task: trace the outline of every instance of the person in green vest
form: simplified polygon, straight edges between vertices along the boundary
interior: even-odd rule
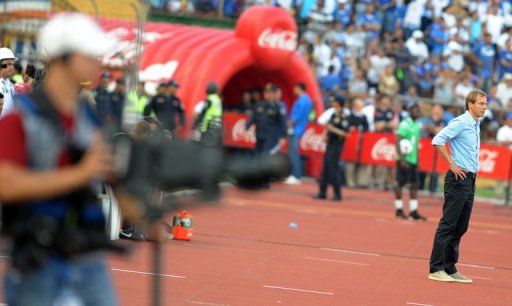
[[[397,175],[396,173],[397,183],[395,191],[396,200],[395,198],[396,217],[406,219],[407,217],[403,212],[402,189],[406,184],[410,183],[409,217],[415,220],[426,220],[426,218],[418,213],[418,202],[417,198],[418,184],[418,147],[421,127],[417,120],[420,115],[420,110],[418,105],[414,103],[409,106],[409,117],[402,121],[399,125],[397,131],[396,153],[397,159]]]
[[[145,82],[139,82],[138,85],[137,90],[133,90],[129,92],[128,97],[128,101],[124,108],[124,114],[123,112],[125,122],[129,127],[133,126],[133,125],[143,118],[145,106],[149,104],[149,97],[145,90]]]
[[[195,125],[199,130],[201,134],[200,142],[205,146],[212,147],[220,147],[222,143],[222,102],[219,92],[219,86],[215,83],[211,82],[207,85],[205,102],[200,114],[196,119]]]

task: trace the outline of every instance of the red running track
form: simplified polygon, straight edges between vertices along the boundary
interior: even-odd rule
[[[344,190],[344,202],[318,201],[311,198],[317,187],[313,184],[307,183],[301,186],[273,185],[270,191],[252,192],[228,189],[221,204],[191,209],[194,220],[195,238],[190,242],[168,241],[163,245],[165,265],[163,269],[164,305],[436,305],[512,305],[512,210],[483,203],[476,203],[468,232],[462,240],[459,270],[464,274],[474,278],[474,284],[437,283],[427,279],[429,256],[437,223],[441,213],[442,199],[420,198],[420,211],[430,219],[426,222],[402,221],[394,218],[393,197],[388,193],[360,190]],[[134,254],[128,258],[110,257],[110,265],[122,305],[150,305],[151,274],[142,274],[151,272],[151,243],[138,243]],[[297,223],[297,228],[290,227],[289,223]]]
[[[437,283],[427,279],[428,260],[437,223],[441,213],[442,199],[420,199],[420,211],[430,218],[427,222],[401,221],[394,218],[393,197],[388,193],[360,190],[344,190],[344,202],[318,201],[310,197],[316,190],[316,185],[288,186],[277,184],[270,191],[252,192],[229,189],[221,205],[193,209],[195,236],[191,242],[169,241],[164,244],[164,278],[164,305],[452,305],[512,305],[512,210],[483,203],[476,203],[469,230],[461,244],[460,272],[474,278],[474,284]],[[150,272],[150,243],[140,243],[135,254],[130,259],[114,259],[110,261],[112,268],[131,271],[112,271],[119,292],[121,305],[150,305],[150,276],[133,272]],[[297,228],[289,227],[292,222],[297,224]]]

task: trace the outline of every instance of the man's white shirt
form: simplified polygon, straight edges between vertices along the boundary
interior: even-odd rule
[[[14,98],[16,93],[13,85],[9,79],[3,80],[5,79],[0,78],[0,91],[4,96],[3,102],[4,100],[3,110],[1,116],[3,116],[13,109],[14,107]]]

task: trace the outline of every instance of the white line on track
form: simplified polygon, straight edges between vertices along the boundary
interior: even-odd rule
[[[188,303],[193,304],[201,305],[216,306],[230,306],[227,304],[223,304],[213,303],[197,301],[187,301]]]
[[[364,255],[371,256],[381,256],[381,254],[368,252],[356,251],[346,250],[342,249],[328,248],[321,248],[319,249],[325,251],[340,252],[354,254]]]
[[[276,289],[287,290],[291,291],[295,291],[307,293],[311,293],[325,295],[334,295],[334,293],[330,292],[317,291],[311,290],[305,290],[301,289],[284,287],[267,285],[263,285],[263,287],[267,288]]]
[[[493,280],[490,278],[481,277],[475,276],[467,276],[467,277],[475,279],[486,280]]]
[[[412,302],[406,302],[407,305],[411,305],[424,306],[433,306],[435,305],[429,304],[418,303]]]
[[[330,262],[334,262],[339,263],[352,265],[365,266],[369,266],[369,264],[354,262],[343,261],[339,260],[327,259],[321,258],[309,257],[305,257],[306,259],[313,260],[323,261]]]
[[[457,265],[462,266],[464,266],[476,268],[487,269],[494,270],[497,268],[490,266],[485,266],[481,265],[469,264],[460,263]]]
[[[185,247],[196,248],[214,249],[232,251],[243,252],[247,252],[247,250],[234,248],[219,247],[213,246],[195,245],[185,245]]]
[[[110,270],[114,271],[130,273],[146,275],[157,276],[173,278],[185,279],[187,277],[183,276],[167,274],[157,274],[149,272],[145,272],[132,270],[117,269],[113,268]]]

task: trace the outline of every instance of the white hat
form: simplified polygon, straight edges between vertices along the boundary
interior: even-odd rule
[[[503,80],[507,81],[512,80],[512,75],[511,73],[507,73],[503,76]]]
[[[7,59],[11,59],[15,60],[15,57],[12,51],[13,50],[11,50],[7,48],[0,48],[0,61]]]
[[[415,30],[412,35],[414,39],[415,38],[418,39],[422,39],[424,37],[423,32],[419,30]]]
[[[108,38],[106,34],[93,19],[85,15],[74,13],[65,13],[61,14],[57,14],[44,25],[39,32],[37,43],[38,53],[42,60],[48,60],[70,53],[77,53],[95,58],[100,57],[111,51],[115,44],[115,39]]]
[[[349,1],[347,0],[338,0],[338,3],[341,4],[345,4]]]

